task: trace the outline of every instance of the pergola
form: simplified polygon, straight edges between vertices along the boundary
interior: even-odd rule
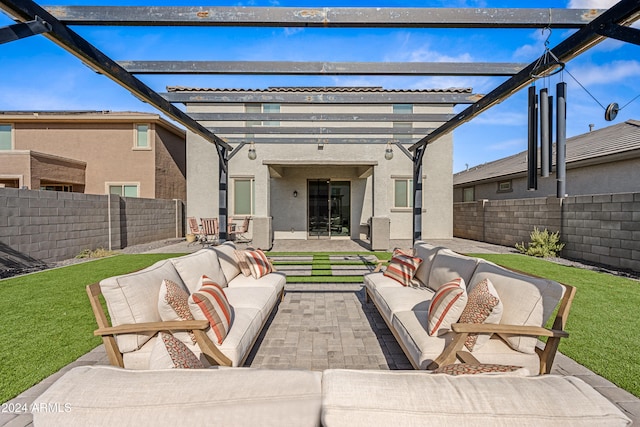
[[[91,68],[108,77],[186,128],[216,146],[220,163],[219,202],[221,237],[226,239],[228,161],[247,142],[240,137],[224,140],[215,133],[234,134],[255,133],[242,127],[226,127],[212,130],[202,125],[200,121],[213,120],[245,121],[258,120],[302,121],[318,123],[305,129],[296,128],[296,133],[310,134],[303,142],[317,142],[316,136],[326,121],[353,121],[356,126],[340,130],[341,134],[354,135],[349,141],[367,141],[367,128],[357,127],[357,121],[377,120],[444,121],[438,128],[414,128],[411,132],[426,135],[407,147],[395,144],[414,161],[413,238],[420,239],[422,232],[422,162],[426,146],[515,93],[535,80],[557,68],[558,62],[565,63],[609,37],[640,45],[640,31],[628,27],[640,17],[640,1],[623,0],[607,10],[526,8],[483,9],[473,8],[367,8],[213,7],[186,7],[41,6],[30,0],[0,0],[0,7],[19,23],[0,29],[0,44],[41,33],[77,57]],[[78,34],[70,27],[87,26],[145,26],[297,27],[348,28],[473,28],[494,29],[517,28],[561,28],[578,30],[549,51],[557,61],[548,61],[543,57],[531,63],[353,62],[203,61],[115,61]],[[332,103],[382,103],[469,104],[462,112],[454,115],[405,115],[363,114],[358,116],[339,114],[321,114],[217,113],[187,113],[173,104],[203,102],[252,102],[248,95],[176,92],[158,93],[137,78],[138,74],[308,75],[433,76],[505,76],[505,81],[483,97],[468,93],[415,93],[409,90],[384,95],[375,91],[334,95]],[[321,97],[304,97],[293,92],[282,95],[286,102],[317,104],[324,102]],[[286,126],[261,130],[276,135],[288,132]],[[234,148],[229,142],[238,143]]]

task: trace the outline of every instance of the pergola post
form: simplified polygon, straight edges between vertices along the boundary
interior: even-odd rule
[[[218,145],[219,169],[219,187],[218,191],[219,197],[219,236],[220,240],[227,240],[228,236],[227,234],[228,224],[228,162],[229,158],[227,149],[225,147]]]
[[[426,149],[426,145],[416,147],[413,157],[413,237],[413,241],[422,240],[422,205],[423,195],[422,172],[422,164],[424,153]]]

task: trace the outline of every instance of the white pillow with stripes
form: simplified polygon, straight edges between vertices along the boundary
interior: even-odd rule
[[[207,334],[218,344],[222,344],[228,333],[232,322],[232,310],[222,287],[210,279],[206,276],[202,276],[200,280],[200,286],[198,290],[190,295],[188,300],[190,310],[195,320],[208,320],[211,327]],[[213,336],[209,333],[213,330]]]
[[[468,299],[464,280],[461,278],[457,278],[440,286],[432,298],[428,311],[428,332],[430,336],[439,335],[443,335],[451,330],[451,324],[456,323],[460,317],[466,305]]]

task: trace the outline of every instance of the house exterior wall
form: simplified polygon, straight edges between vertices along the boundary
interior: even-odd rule
[[[628,153],[621,156],[612,156],[606,159],[599,159],[574,165],[567,165],[566,182],[566,195],[586,195],[629,192],[634,192],[640,190],[640,158],[637,153]],[[510,177],[506,176],[489,182],[462,184],[456,185],[454,189],[454,202],[463,202],[463,189],[471,186],[474,187],[475,200],[499,200],[544,197],[557,196],[557,182],[555,172],[547,178],[538,177],[538,190],[532,191],[527,189],[527,179],[526,174],[521,174]],[[513,191],[507,192],[499,192],[497,182],[511,180]]]
[[[277,239],[307,239],[307,179],[328,179],[334,181],[349,181],[351,185],[351,239],[360,238],[370,217],[389,219],[389,239],[412,239],[413,208],[394,208],[394,178],[413,179],[413,162],[395,146],[393,160],[384,160],[385,144],[349,143],[335,143],[330,140],[335,134],[329,136],[321,150],[316,143],[296,144],[296,137],[323,137],[318,135],[298,134],[278,135],[279,143],[260,142],[261,134],[253,134],[257,160],[248,160],[246,145],[229,160],[229,214],[233,217],[233,180],[237,178],[255,178],[255,220],[271,219],[271,234]],[[452,204],[452,136],[448,135],[428,146],[423,161],[423,238],[451,238],[453,225]],[[218,193],[219,162],[215,147],[198,136],[187,132],[187,216],[202,217],[217,217],[219,204]],[[313,105],[281,104],[281,113],[388,113],[393,111],[392,105]],[[245,105],[213,104],[187,104],[188,113],[245,112]],[[391,127],[391,123],[371,122],[322,122],[322,127]],[[430,105],[414,105],[414,113],[452,113],[452,106]],[[245,126],[245,122],[203,122],[204,126],[212,128],[227,126]],[[413,123],[414,127],[438,127],[440,123]],[[313,126],[313,123],[294,122],[285,126]],[[370,137],[393,139],[391,135],[381,134]],[[297,191],[297,197],[293,197],[293,191]],[[231,136],[217,133],[221,137]]]
[[[13,127],[14,150],[29,150],[86,163],[84,188],[74,187],[74,191],[83,191],[90,194],[106,194],[109,190],[109,184],[124,184],[137,185],[139,190],[138,196],[144,198],[186,199],[186,154],[184,132],[161,120],[157,115],[142,113],[62,113],[6,114],[1,117],[3,123],[10,123]],[[149,147],[136,147],[136,124],[148,124]],[[40,187],[31,186],[31,180],[25,180],[23,184],[35,189]],[[0,152],[1,158],[12,151]],[[24,169],[21,174],[27,174]]]

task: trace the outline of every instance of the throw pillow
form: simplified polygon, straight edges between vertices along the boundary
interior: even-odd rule
[[[169,333],[160,332],[158,336],[151,352],[149,364],[149,369],[171,369],[175,368],[182,369],[193,369],[204,368],[203,364],[187,346],[181,341]]]
[[[232,312],[231,307],[221,286],[215,283],[205,275],[200,279],[201,287],[189,297],[189,308],[195,320],[208,320],[213,331],[218,344],[222,344],[228,333],[232,322],[231,318]]]
[[[189,295],[181,286],[170,280],[166,279],[162,282],[160,289],[158,303],[158,310],[162,321],[194,320],[193,316],[190,311],[188,301]],[[193,332],[184,332],[180,331],[173,334],[183,342],[190,342],[197,343]]]
[[[464,279],[457,278],[440,286],[433,296],[428,309],[428,332],[430,336],[445,334],[450,331],[451,324],[457,322],[467,302],[467,296]]]
[[[505,373],[514,372],[520,375],[529,376],[529,371],[522,367],[510,365],[488,364],[470,364],[460,363],[458,364],[451,364],[440,367],[432,371],[434,373],[441,373],[455,376],[460,375],[468,375],[488,373]]]
[[[398,255],[403,255],[411,257],[415,257],[416,255],[416,250],[413,248],[406,249],[400,248],[395,248],[392,253],[392,257],[394,257]]]
[[[410,286],[417,270],[422,260],[421,258],[399,254],[394,256],[393,256],[388,266],[384,272],[383,275],[399,282],[404,286]]]
[[[267,274],[272,272],[271,264],[266,256],[262,250],[257,249],[255,250],[246,250],[245,255],[252,275],[255,279],[259,279]]]
[[[241,272],[244,276],[250,276],[251,274],[251,270],[244,250],[234,250],[234,256],[236,260],[238,266]]]
[[[460,323],[478,323],[498,324],[502,318],[503,306],[493,285],[489,279],[485,278],[474,286],[469,293],[467,303],[460,317]],[[465,342],[466,348],[470,351],[476,350],[485,344],[490,338],[492,334],[469,334]]]

